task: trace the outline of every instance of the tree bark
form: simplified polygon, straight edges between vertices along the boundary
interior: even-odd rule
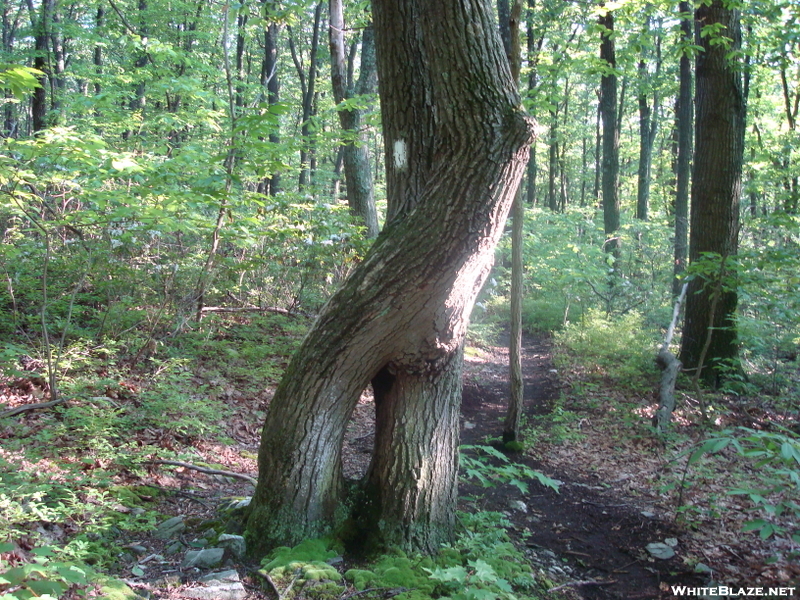
[[[726,7],[724,0],[715,0],[709,5],[702,5],[696,10],[695,17],[698,27],[696,43],[704,49],[697,55],[695,103],[697,112],[695,127],[696,142],[691,200],[690,261],[696,262],[713,253],[724,261],[737,254],[745,120],[745,108],[740,67],[729,54],[738,50],[741,44],[739,11]],[[689,285],[680,359],[686,369],[697,369],[709,330],[711,334],[702,380],[710,384],[718,383],[726,368],[739,368],[735,315],[738,299],[734,276],[724,272],[708,277],[695,277]],[[711,309],[716,277],[724,278],[711,322]],[[700,35],[703,27],[721,26],[721,34]],[[729,43],[720,43],[719,35],[730,39]],[[724,364],[733,360],[736,365]]]
[[[659,117],[659,104],[658,79],[661,66],[660,35],[657,30],[656,34],[656,63],[654,80],[651,84],[648,77],[647,63],[643,55],[638,65],[639,81],[639,88],[638,101],[640,121],[640,145],[637,188],[637,204],[636,217],[641,220],[647,220],[649,216],[651,170],[652,162],[652,154]],[[645,35],[650,30],[651,22],[647,17]],[[653,101],[651,106],[648,96],[652,88]]]
[[[619,123],[617,113],[618,102],[617,97],[617,81],[616,68],[613,12],[609,11],[598,19],[602,27],[601,38],[600,57],[607,69],[602,76],[601,83],[600,109],[602,122],[602,201],[604,217],[604,231],[607,239],[606,250],[617,257],[618,251],[618,239],[614,236],[620,225],[620,208],[618,192],[619,170]]]
[[[314,113],[314,102],[316,95],[315,89],[318,67],[317,63],[320,27],[324,2],[319,2],[315,9],[311,45],[309,53],[309,63],[307,75],[304,70],[293,41],[290,36],[290,47],[300,83],[302,99],[302,117],[301,132],[303,143],[300,154],[300,171],[298,185],[300,192],[311,183],[312,162],[314,161],[314,145],[311,136],[310,120]]]
[[[677,140],[676,187],[674,208],[675,216],[674,274],[672,290],[674,297],[680,293],[682,275],[685,270],[688,254],[689,185],[691,174],[691,159],[693,136],[692,69],[687,48],[681,54],[679,66],[679,91],[676,114],[677,120]],[[681,16],[681,27],[682,43],[687,46],[693,42],[693,24],[690,2],[684,0],[678,5]]]
[[[279,29],[277,23],[271,23],[264,29],[264,52],[262,60],[262,67],[260,81],[262,87],[266,92],[268,105],[272,106],[278,103],[280,99],[280,86],[278,72],[278,45]],[[280,191],[280,173],[276,172],[258,183],[258,192],[274,196]],[[269,133],[269,142],[277,147],[281,142],[280,133],[277,129]],[[268,11],[268,0],[263,0],[262,4]]]
[[[484,0],[375,0],[373,5],[387,171],[389,219],[366,257],[327,305],[291,362],[277,390],[265,422],[259,456],[259,483],[253,498],[247,526],[253,550],[259,551],[278,543],[293,543],[333,531],[347,518],[341,464],[341,448],[345,427],[361,391],[372,381],[376,394],[377,422],[375,451],[363,491],[354,508],[353,521],[373,545],[393,544],[408,549],[435,551],[453,536],[458,443],[457,410],[460,394],[462,348],[470,311],[491,266],[493,253],[523,171],[533,127],[522,112],[490,7]]]
[[[505,443],[516,442],[520,439],[520,430],[524,399],[524,382],[522,374],[522,313],[524,264],[523,259],[523,232],[525,211],[520,187],[517,192],[512,209],[512,252],[510,306],[509,370],[510,392],[502,436]],[[510,9],[507,0],[498,0],[498,12],[501,16],[500,23],[500,31],[511,70],[512,77],[519,86],[521,67],[521,51],[519,37],[519,31],[522,8],[522,0],[515,0]],[[505,13],[507,20],[501,18]]]
[[[374,197],[368,149],[360,131],[362,123],[362,111],[358,109],[341,109],[337,110],[345,138],[343,146],[343,160],[347,191],[347,198],[351,213],[362,220],[367,229],[367,237],[373,238],[378,235],[379,229]],[[346,67],[344,35],[344,21],[341,0],[330,0],[330,42],[332,86],[336,103],[338,104],[357,95],[373,93],[377,82],[374,48],[374,38],[371,25],[363,31],[361,49],[361,64],[358,84],[354,85]]]

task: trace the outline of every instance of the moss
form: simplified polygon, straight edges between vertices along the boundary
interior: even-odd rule
[[[151,501],[154,494],[152,493],[153,489],[146,486],[110,486],[109,491],[110,495],[114,497],[118,502],[124,506],[131,508],[139,506]]]
[[[324,562],[339,555],[338,552],[331,548],[332,542],[330,539],[322,538],[320,539],[313,539],[304,541],[292,548],[286,547],[280,547],[273,550],[269,557],[265,558],[262,562],[263,567],[269,572],[278,567],[284,567],[292,563],[303,563]]]
[[[101,584],[100,588],[101,598],[104,600],[141,600],[141,596],[137,594],[126,584],[123,581],[115,579],[108,579]]]

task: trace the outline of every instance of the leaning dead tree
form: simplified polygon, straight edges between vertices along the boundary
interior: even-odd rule
[[[659,394],[659,407],[653,419],[653,424],[657,429],[659,433],[664,433],[668,428],[675,405],[675,388],[677,377],[682,368],[682,364],[669,349],[680,312],[681,306],[686,295],[688,283],[684,283],[674,307],[672,319],[666,335],[657,355],[656,362],[662,373]]]

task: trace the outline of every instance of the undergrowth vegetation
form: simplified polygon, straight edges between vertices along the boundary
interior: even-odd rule
[[[318,309],[363,254],[367,243],[344,210],[287,194],[243,218],[262,199],[245,195],[230,211],[237,225],[226,230],[211,268],[202,247],[211,231],[207,219],[190,217],[181,203],[149,203],[147,210],[133,209],[120,194],[158,195],[152,181],[172,182],[164,173],[190,179],[201,174],[118,155],[98,141],[55,128],[34,142],[11,142],[27,166],[11,173],[5,185],[23,189],[47,170],[53,186],[63,186],[67,177],[84,182],[83,203],[43,221],[48,208],[17,191],[3,207],[4,235],[0,261],[6,280],[0,329],[1,402],[0,429],[0,592],[16,599],[110,584],[107,575],[124,571],[119,542],[127,536],[150,531],[161,517],[158,502],[165,491],[143,486],[159,460],[180,460],[216,466],[196,449],[204,443],[230,445],[242,436],[256,440],[271,392]],[[785,541],[775,549],[778,562],[796,553],[800,459],[797,434],[800,387],[797,358],[800,335],[796,256],[800,224],[794,215],[752,218],[743,235],[743,251],[732,267],[740,292],[738,323],[744,371],[720,390],[703,392],[708,419],[703,420],[696,392],[686,378],[678,381],[679,402],[671,432],[659,438],[650,425],[658,376],[654,358],[672,314],[668,220],[622,223],[618,259],[603,251],[605,238],[594,208],[571,208],[558,213],[529,208],[525,234],[524,325],[529,333],[552,335],[558,377],[569,386],[547,415],[529,419],[524,447],[533,452],[549,445],[572,447],[595,442],[598,432],[615,443],[593,457],[607,463],[620,452],[654,458],[660,466],[647,477],[681,523],[698,529],[729,515],[746,535]],[[463,514],[460,546],[435,558],[388,556],[336,580],[331,569],[303,570],[302,596],[333,593],[345,584],[357,589],[407,587],[420,597],[483,598],[523,597],[537,586],[527,581],[522,559],[494,560],[513,551],[498,518]],[[468,340],[477,347],[494,345],[508,322],[509,246],[504,239],[493,274],[475,310]],[[463,476],[480,485],[512,485],[524,490],[531,480],[554,488],[555,483],[537,471],[521,467],[487,445],[463,449]],[[64,141],[70,141],[81,171],[58,171]],[[275,564],[266,573],[288,586],[296,571],[277,573]],[[59,400],[42,411],[14,412],[32,403]],[[199,207],[200,212],[214,211],[211,192]],[[333,584],[326,592],[315,575]],[[252,448],[240,456],[252,462]],[[218,185],[198,180],[192,186]]]
[[[342,552],[331,540],[308,540],[293,548],[283,547],[276,550],[262,561],[262,576],[272,582],[281,597],[332,599],[341,597],[349,585],[361,596],[368,598],[383,598],[389,593],[400,600],[425,600],[432,598],[459,600],[509,600],[541,597],[546,582],[537,579],[523,554],[511,541],[505,529],[511,525],[501,513],[493,512],[459,513],[457,539],[453,545],[443,547],[435,556],[410,555],[396,551],[384,555],[373,562],[353,565],[342,573],[330,565]]]
[[[654,360],[672,315],[670,262],[664,258],[663,223],[630,223],[621,230],[622,253],[618,262],[601,251],[600,232],[589,210],[572,210],[560,215],[534,210],[526,224],[526,243],[541,260],[526,261],[526,298],[523,308],[523,324],[529,333],[550,333],[555,351],[554,360],[561,380],[569,385],[547,415],[534,417],[528,424],[527,445],[536,456],[552,447],[570,446],[600,478],[631,470],[638,470],[680,525],[715,536],[722,530],[735,532],[730,536],[772,541],[767,548],[752,551],[756,560],[779,571],[800,555],[797,498],[800,493],[800,370],[797,359],[800,325],[796,318],[799,300],[796,269],[799,220],[784,214],[752,219],[742,240],[742,252],[730,267],[729,285],[737,285],[741,297],[737,322],[744,370],[733,371],[719,390],[698,390],[686,375],[678,378],[677,403],[671,431],[660,436],[650,423],[658,403],[659,371]],[[507,321],[508,291],[502,283],[484,292],[479,320],[490,323]],[[687,277],[708,277],[707,271],[718,269],[719,257],[689,269]],[[505,280],[508,248],[502,249],[497,270]],[[562,238],[575,239],[576,232],[583,243],[563,244]],[[577,450],[585,445],[593,449],[588,454]],[[779,229],[783,239],[770,238]],[[672,351],[677,352],[678,338],[674,339]]]

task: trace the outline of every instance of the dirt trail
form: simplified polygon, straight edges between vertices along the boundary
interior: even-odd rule
[[[546,457],[536,460],[527,455],[516,455],[515,459],[543,472],[547,475],[562,482],[558,493],[534,483],[524,495],[510,485],[486,490],[462,485],[462,494],[484,494],[482,509],[506,511],[515,527],[515,535],[528,547],[532,562],[559,583],[567,583],[572,597],[590,600],[611,599],[651,599],[674,598],[669,585],[701,586],[705,581],[689,571],[678,556],[667,560],[653,559],[645,549],[648,544],[680,537],[672,525],[657,519],[654,513],[634,499],[622,496],[591,473],[583,472],[577,459],[570,469],[565,468],[562,461],[550,463]],[[462,444],[480,444],[500,433],[508,395],[507,352],[505,348],[490,348],[478,358],[468,358],[462,408]],[[525,384],[525,414],[529,416],[549,413],[560,393],[558,375],[553,366],[549,341],[542,337],[524,339],[523,375]]]

